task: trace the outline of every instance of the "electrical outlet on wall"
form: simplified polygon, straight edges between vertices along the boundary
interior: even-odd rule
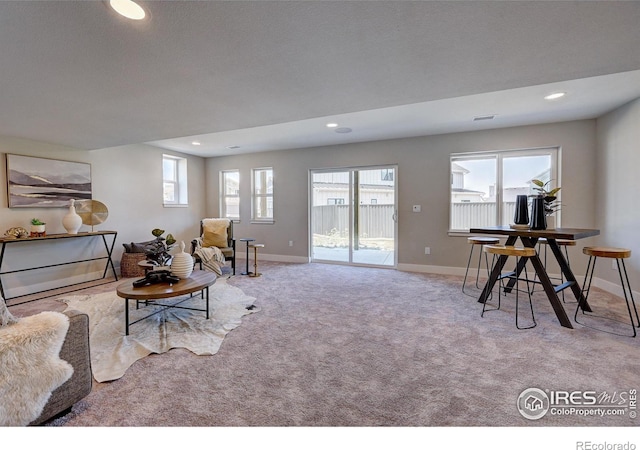
[[[290,246],[288,247],[292,247],[294,242],[293,240],[290,240],[288,244]]]
[[[430,247],[425,247],[425,255],[429,255],[431,254],[431,250]]]

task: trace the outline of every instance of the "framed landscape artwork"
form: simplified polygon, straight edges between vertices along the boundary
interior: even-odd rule
[[[68,206],[70,199],[82,200],[92,198],[91,171],[91,164],[17,155],[7,154],[6,159],[8,191],[8,204],[10,208],[29,207],[61,207]]]

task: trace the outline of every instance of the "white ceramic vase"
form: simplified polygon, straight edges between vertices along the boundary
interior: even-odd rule
[[[64,217],[62,221],[63,225],[66,230],[68,234],[77,234],[82,224],[82,218],[76,213],[75,206],[75,200],[71,198],[68,213]]]
[[[185,247],[184,241],[182,241],[180,247],[181,251],[173,256],[171,267],[171,272],[175,275],[182,279],[189,278],[193,270],[194,261],[192,256],[184,251]]]

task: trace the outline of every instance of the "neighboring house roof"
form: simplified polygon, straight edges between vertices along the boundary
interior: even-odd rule
[[[453,188],[452,187],[451,192],[462,193],[475,193],[484,195],[485,193],[481,191],[472,190],[468,189],[460,188]]]
[[[452,162],[451,167],[452,172],[461,172],[465,174],[469,173],[470,171],[467,169],[454,162]]]

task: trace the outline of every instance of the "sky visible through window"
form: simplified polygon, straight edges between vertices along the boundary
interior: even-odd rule
[[[548,155],[535,156],[504,158],[503,167],[504,176],[503,178],[504,188],[509,188],[527,186],[529,181],[550,168],[550,159]],[[496,180],[496,159],[473,159],[475,160],[456,161],[456,163],[470,172],[464,176],[464,188],[489,194],[489,186],[495,184]]]

